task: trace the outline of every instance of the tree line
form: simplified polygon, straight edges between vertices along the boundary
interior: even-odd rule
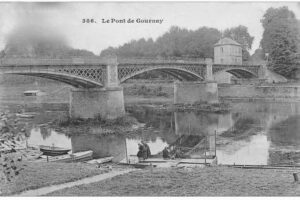
[[[251,48],[254,37],[249,34],[247,27],[241,25],[233,28],[226,29],[223,33],[216,28],[202,27],[196,30],[189,30],[185,28],[181,28],[177,26],[173,26],[164,34],[156,39],[155,41],[151,38],[147,39],[143,38],[138,40],[133,40],[117,48],[110,47],[100,52],[100,56],[103,57],[113,54],[119,57],[152,57],[170,58],[174,57],[191,58],[213,58],[214,50],[214,44],[216,44],[220,38],[224,37],[228,37],[233,39],[242,44],[244,57],[245,61],[249,59],[249,51]]]

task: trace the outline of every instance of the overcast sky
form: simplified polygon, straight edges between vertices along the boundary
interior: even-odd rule
[[[68,3],[0,3],[0,49],[3,49],[5,45],[5,39],[14,28],[19,25],[24,25],[32,23],[36,24],[45,25],[51,29],[64,34],[67,38],[70,45],[75,48],[86,49],[98,54],[104,49],[110,46],[116,47],[125,43],[133,39],[146,38],[151,38],[155,39],[164,33],[173,25],[194,30],[204,26],[213,27],[221,30],[240,25],[248,27],[249,32],[255,39],[251,53],[259,46],[263,31],[260,20],[265,12],[269,7],[275,7],[286,6],[295,13],[297,18],[300,19],[300,4],[295,2],[233,2],[235,3],[215,2],[211,3],[205,2],[148,2],[136,3],[124,2],[120,3],[98,2],[85,3],[75,2]],[[107,24],[101,23],[101,19],[112,19],[110,18],[121,19],[163,19],[162,24],[147,24],[129,23],[121,24],[111,23]],[[94,24],[82,24],[82,18],[92,18],[98,22]]]

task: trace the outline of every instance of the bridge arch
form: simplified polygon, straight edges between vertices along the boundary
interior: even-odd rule
[[[103,84],[100,83],[87,78],[82,77],[70,74],[67,74],[55,72],[51,72],[47,71],[45,72],[39,71],[41,72],[6,72],[2,73],[0,72],[2,74],[21,75],[39,77],[44,78],[61,82],[72,86],[76,88],[88,88],[103,87]]]
[[[204,77],[192,71],[182,68],[176,67],[172,67],[164,66],[162,67],[147,67],[139,70],[133,71],[124,75],[123,73],[119,71],[119,82],[122,83],[129,79],[146,72],[155,71],[159,71],[163,73],[168,74],[181,81],[203,81],[204,79]],[[122,68],[119,69],[122,70]]]
[[[215,72],[213,75],[216,76],[222,73],[226,72],[231,74],[238,78],[258,78],[258,74],[244,68],[226,68]]]

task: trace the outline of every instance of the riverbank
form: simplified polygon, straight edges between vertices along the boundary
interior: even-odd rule
[[[111,179],[95,183],[68,188],[51,193],[49,196],[295,196],[300,195],[300,186],[293,182],[293,178],[292,171],[288,170],[256,169],[240,169],[220,166],[218,167],[196,168],[155,168],[152,170],[142,170],[115,177]]]
[[[6,196],[22,192],[27,190],[34,189],[55,184],[63,183],[81,179],[87,177],[88,177],[109,172],[108,168],[96,168],[95,165],[91,165],[83,163],[48,163],[26,162],[21,162],[17,164],[18,168],[22,169],[18,175],[10,181],[6,181],[3,179],[1,179],[0,184],[0,191],[2,196]]]

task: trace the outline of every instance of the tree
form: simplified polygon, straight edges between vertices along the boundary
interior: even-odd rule
[[[101,57],[105,57],[112,54],[116,54],[116,49],[110,46],[111,47],[109,47],[106,49],[101,51],[100,56]]]
[[[262,49],[258,48],[260,49],[256,49],[255,51],[251,56],[249,60],[255,63],[259,63],[264,61],[265,60],[265,56]]]
[[[185,46],[189,38],[189,32],[187,29],[183,29],[176,26],[172,26],[169,31],[157,39],[156,44],[157,42],[158,48],[158,53],[160,56],[167,57],[180,57],[185,54],[184,53],[186,46]]]
[[[240,25],[239,26],[231,28],[225,30],[223,34],[224,37],[228,37],[236,41],[242,45],[242,56],[244,61],[250,60],[249,59],[250,57],[249,50],[251,50],[254,37],[249,34],[248,32],[248,28],[244,26]]]
[[[296,69],[294,64],[295,60],[295,55],[298,51],[299,39],[300,38],[299,33],[298,22],[296,18],[295,19],[295,14],[286,7],[282,7],[278,8],[269,8],[264,15],[261,21],[264,29],[263,37],[260,43],[264,53],[269,53],[268,66],[276,72],[288,78],[292,78]]]

